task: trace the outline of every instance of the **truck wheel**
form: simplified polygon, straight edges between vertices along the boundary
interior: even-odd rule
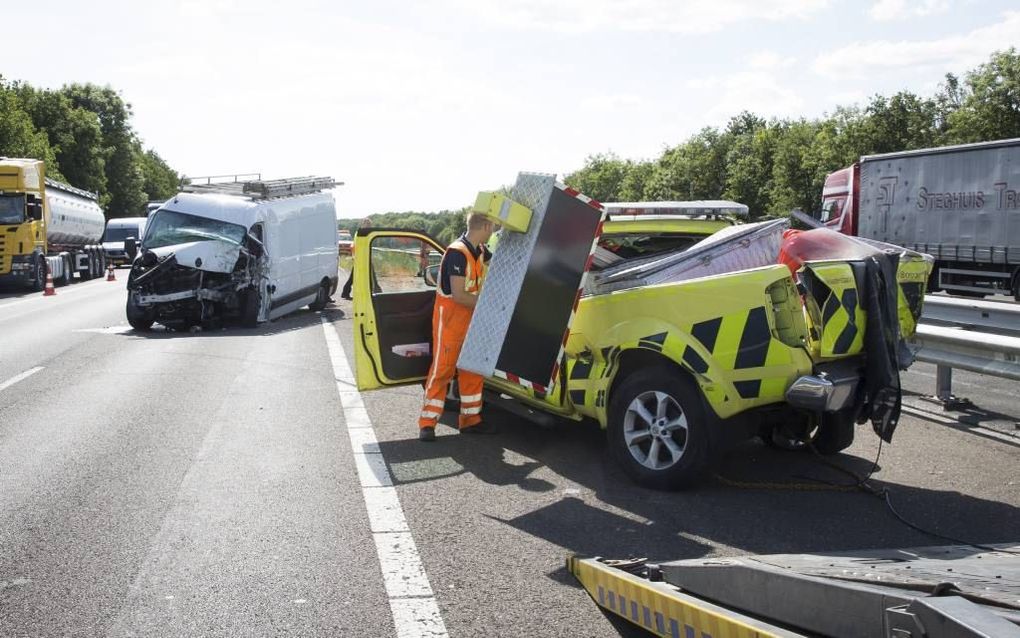
[[[1020,302],[1020,273],[1018,273],[1014,276],[1012,289],[1012,293],[1016,302]]]
[[[74,272],[73,267],[75,263],[75,258],[70,255],[65,258],[64,263],[65,273],[63,283],[69,285],[74,283]]]
[[[855,433],[855,412],[851,408],[833,413],[827,413],[822,415],[820,427],[813,441],[815,450],[824,455],[831,455],[841,452],[853,444]]]
[[[321,284],[318,290],[316,298],[313,302],[308,305],[308,308],[313,311],[320,311],[324,309],[329,301],[329,289],[328,284]]]
[[[155,320],[155,311],[152,309],[146,309],[139,306],[133,301],[133,296],[129,294],[126,307],[126,313],[128,322],[133,329],[140,331],[146,331],[150,330]]]
[[[81,272],[80,276],[83,281],[92,280],[95,276],[96,257],[94,251],[90,250],[87,252],[88,260],[86,269]]]
[[[610,402],[608,436],[610,450],[626,472],[639,484],[658,489],[677,489],[690,485],[703,476],[710,459],[709,433],[702,403],[696,387],[687,379],[667,368],[641,369],[630,375],[614,390]]]
[[[40,292],[44,290],[47,276],[48,264],[45,258],[41,254],[37,258],[35,268],[35,276],[31,283],[31,289],[36,292]]]
[[[241,312],[241,323],[244,328],[253,328],[257,326],[258,316],[260,302],[257,290],[253,288],[250,288],[245,291]]]

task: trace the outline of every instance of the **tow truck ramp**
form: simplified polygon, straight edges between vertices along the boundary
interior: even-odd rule
[[[952,546],[843,552],[831,555],[799,554],[684,560],[652,565],[641,560],[609,561],[598,558],[570,557],[568,567],[599,606],[659,636],[674,638],[717,638],[827,636],[839,638],[933,638],[1020,637],[1020,545]]]

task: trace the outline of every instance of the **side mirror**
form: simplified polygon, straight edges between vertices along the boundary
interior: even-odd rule
[[[124,245],[125,251],[128,257],[132,262],[136,258],[138,250],[138,243],[136,238],[132,237],[125,238]]]
[[[423,275],[423,281],[427,287],[436,287],[439,278],[440,268],[440,264],[427,266],[424,270]]]
[[[27,206],[27,212],[29,218],[35,221],[41,221],[43,218],[43,209],[41,203],[34,201],[30,201]]]

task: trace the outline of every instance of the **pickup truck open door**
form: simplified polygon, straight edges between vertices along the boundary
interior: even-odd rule
[[[438,269],[444,250],[437,241],[425,233],[409,230],[363,228],[358,230],[354,245],[354,319],[355,371],[358,390],[366,390],[412,384],[424,380],[431,363],[432,318]]]

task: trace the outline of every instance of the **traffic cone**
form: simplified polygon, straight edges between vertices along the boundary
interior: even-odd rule
[[[115,275],[114,272],[114,267],[111,263],[109,266],[108,264],[108,272],[107,276],[106,281],[116,281]]]
[[[56,293],[53,281],[52,274],[49,272],[47,272],[47,277],[44,290],[44,296],[52,296],[56,295]]]

